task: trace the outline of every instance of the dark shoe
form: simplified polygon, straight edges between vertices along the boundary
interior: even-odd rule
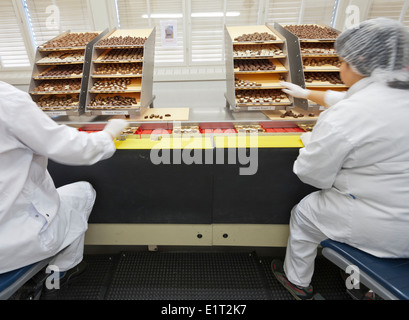
[[[43,288],[41,296],[43,297],[52,296],[59,292],[63,287],[69,285],[67,284],[72,283],[76,280],[81,276],[83,275],[87,268],[87,264],[84,260],[78,264],[78,265],[67,271],[61,274],[59,286],[59,289],[55,288],[49,289],[46,286],[47,281]]]
[[[307,287],[303,287],[292,284],[287,278],[284,271],[283,266],[283,262],[279,260],[273,260],[271,266],[273,273],[276,278],[290,293],[295,299],[300,300],[313,300],[313,288],[311,285]]]

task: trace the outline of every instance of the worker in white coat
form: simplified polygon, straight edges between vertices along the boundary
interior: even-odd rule
[[[92,165],[99,161],[110,158],[116,151],[113,139],[128,125],[126,120],[111,120],[102,131],[89,134],[64,125],[59,125],[38,108],[29,95],[4,82],[0,82],[0,134],[1,138],[0,149],[0,273],[4,273],[50,257],[55,257],[50,263],[63,274],[72,270],[83,260],[84,235],[87,228],[88,217],[93,207],[96,195],[95,191],[88,182],[79,182],[56,189],[52,179],[47,170],[48,159],[67,165]]]
[[[271,266],[276,277],[297,299],[310,299],[314,295],[311,283],[318,244],[328,238],[348,244],[378,257],[409,258],[409,125],[409,33],[404,26],[393,20],[380,18],[362,22],[357,28],[345,30],[338,38],[335,45],[338,54],[341,58],[340,76],[344,83],[351,88],[345,93],[310,91],[289,83],[284,83],[288,94],[317,101],[329,108],[321,113],[312,132],[302,137],[304,144],[294,165],[294,172],[303,182],[321,190],[305,197],[291,212],[289,238],[284,262],[274,260]]]

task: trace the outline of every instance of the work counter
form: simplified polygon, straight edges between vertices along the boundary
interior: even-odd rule
[[[314,118],[280,118],[272,121],[262,112],[235,113],[225,108],[219,108],[196,110],[192,107],[187,121],[135,121],[129,117],[130,133],[124,133],[115,142],[117,151],[113,157],[92,166],[69,167],[49,161],[49,170],[57,187],[82,180],[90,182],[97,192],[97,199],[89,221],[86,244],[93,245],[153,245],[242,246],[287,246],[288,226],[291,208],[314,189],[310,186],[303,184],[291,170],[302,146],[300,138],[304,127],[314,125]],[[57,122],[90,132],[102,129],[111,117],[98,116],[94,118],[80,117],[57,118]],[[182,134],[175,132],[176,126],[181,128],[192,127],[200,130]],[[249,126],[260,128],[257,133],[239,132]]]

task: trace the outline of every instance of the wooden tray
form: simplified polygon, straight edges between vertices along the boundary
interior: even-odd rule
[[[189,121],[189,114],[190,108],[149,108],[142,114],[131,117],[132,120],[139,121],[153,122],[164,121]],[[156,117],[151,118],[150,115],[155,115],[160,117]],[[171,115],[168,117],[165,115]],[[149,117],[146,120],[145,117]],[[162,119],[159,118],[162,117]]]
[[[141,82],[142,84],[142,81],[140,77],[139,78],[135,78],[131,79],[131,84],[127,86],[127,89],[125,90],[112,91],[104,90],[105,91],[97,90],[93,90],[92,87],[89,91],[89,93],[128,93],[141,92],[142,87]],[[119,77],[122,78],[127,78],[125,77]]]
[[[258,73],[256,74],[267,73],[283,73],[288,72],[288,71],[280,61],[276,59],[266,59],[276,66],[276,69],[274,70],[266,70],[248,71],[238,71],[240,70],[239,68],[235,68],[234,71],[235,74],[253,74]]]
[[[252,82],[256,82],[262,85],[260,86],[253,86],[239,87],[235,87],[236,90],[259,89],[280,89],[284,88],[280,83],[280,75],[277,73],[268,74],[264,73],[254,74],[242,74],[234,76],[240,80],[246,80]]]
[[[227,30],[233,42],[233,44],[261,44],[280,43],[284,43],[284,39],[282,39],[279,35],[268,28],[267,26],[263,25],[254,25],[252,26],[239,26],[227,27]],[[273,35],[278,39],[276,40],[267,41],[247,42],[240,42],[234,41],[234,39],[244,34],[248,34],[257,33],[255,32],[262,33],[266,32]]]

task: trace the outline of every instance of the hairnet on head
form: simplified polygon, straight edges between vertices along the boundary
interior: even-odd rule
[[[373,77],[377,80],[389,83],[401,83],[405,86],[409,85],[409,33],[406,29],[405,26],[394,20],[386,18],[377,18],[362,22],[358,27],[349,29],[343,32],[336,40],[335,47],[337,54],[347,62],[355,71],[364,76],[369,77]]]

